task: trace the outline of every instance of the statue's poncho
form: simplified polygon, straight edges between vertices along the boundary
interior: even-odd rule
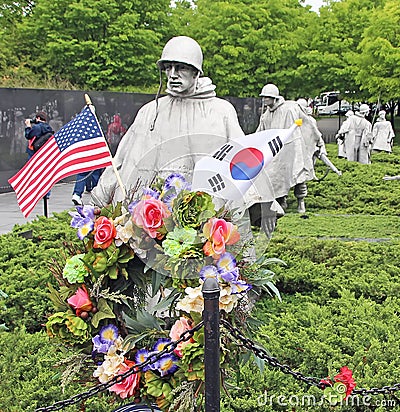
[[[303,122],[302,126],[296,129],[283,148],[266,168],[264,176],[259,176],[256,181],[256,185],[261,201],[270,201],[287,195],[290,189],[299,183],[302,183],[315,178],[312,156],[320,139],[320,133],[309,117],[300,107],[295,101],[286,101],[281,95],[276,101],[272,108],[268,108],[261,117],[257,131],[272,129],[290,128],[294,124],[295,120],[301,118]],[[309,142],[307,145],[306,138]]]
[[[337,134],[345,134],[344,143],[347,160],[352,161],[357,161],[364,164],[370,164],[370,139],[372,139],[371,130],[372,127],[370,122],[364,118],[364,114],[357,113],[349,117],[341,126]]]
[[[388,121],[385,119],[378,118],[372,129],[373,146],[373,150],[385,151],[391,153],[392,151],[392,145],[391,143],[395,135],[390,121]]]
[[[237,114],[232,104],[225,100],[216,97],[214,86],[209,78],[200,78],[196,90],[193,95],[183,97],[175,96],[167,89],[167,95],[144,105],[139,111],[134,121],[120,142],[114,161],[127,192],[131,191],[137,184],[139,179],[139,186],[147,186],[156,175],[165,177],[171,173],[178,172],[184,175],[190,182],[195,162],[203,156],[211,153],[229,139],[243,136],[243,132],[239,124]],[[112,167],[108,167],[103,173],[97,186],[92,193],[92,202],[101,207],[125,199],[118,183]]]

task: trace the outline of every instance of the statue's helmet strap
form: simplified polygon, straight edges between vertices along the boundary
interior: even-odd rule
[[[202,65],[203,59],[203,54],[200,45],[193,39],[189,37],[185,36],[178,36],[170,39],[166,44],[163,49],[161,57],[157,62],[158,66],[162,69],[164,69],[164,63],[169,62],[178,62],[186,64],[192,66],[198,70],[203,75]]]
[[[262,90],[259,96],[265,97],[269,97],[278,98],[279,96],[279,90],[277,86],[271,83],[267,84],[262,88]]]

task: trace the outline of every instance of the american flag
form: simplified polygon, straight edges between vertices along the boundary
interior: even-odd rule
[[[24,216],[28,217],[37,203],[41,199],[48,193],[55,183],[68,176],[101,168],[112,165],[112,158],[97,119],[90,107],[86,106],[78,115],[54,134],[24,166],[16,175],[8,180],[16,193],[19,206]]]

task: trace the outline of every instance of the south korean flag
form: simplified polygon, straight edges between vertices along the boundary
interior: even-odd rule
[[[243,198],[248,190],[252,185],[255,179],[260,173],[282,149],[284,145],[292,135],[295,129],[302,124],[300,118],[288,129],[272,129],[259,132],[234,139],[223,145],[212,154],[204,157],[197,161],[194,169],[192,185],[192,190],[204,191],[222,199],[235,201]]]

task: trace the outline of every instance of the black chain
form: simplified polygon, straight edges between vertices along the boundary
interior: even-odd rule
[[[163,350],[152,355],[144,362],[136,365],[126,372],[113,378],[107,382],[96,386],[85,392],[76,395],[66,400],[57,402],[50,406],[36,409],[35,412],[44,412],[55,411],[87,399],[92,396],[107,389],[117,383],[121,382],[130,375],[138,373],[145,367],[161,358],[166,354],[172,353],[176,348],[179,343],[186,341],[193,337],[194,333],[204,325],[202,321],[192,329],[182,333],[177,341],[172,341],[166,344]],[[306,376],[299,372],[293,370],[290,366],[281,363],[275,358],[269,355],[264,348],[257,346],[253,341],[249,339],[238,329],[222,318],[221,323],[228,331],[232,337],[241,342],[243,346],[253,353],[259,358],[265,361],[271,366],[280,370],[284,373],[292,376],[296,379],[305,383],[311,386],[315,386],[323,390],[326,385],[320,382],[318,378]],[[400,390],[400,383],[397,383],[392,386],[384,386],[381,388],[373,388],[369,389],[363,388],[353,390],[352,394],[362,396],[384,394],[390,394]]]
[[[283,373],[291,375],[296,379],[304,382],[311,386],[316,386],[323,390],[326,385],[320,383],[320,379],[306,376],[299,372],[292,370],[288,365],[280,363],[276,358],[269,356],[265,349],[258,346],[252,341],[244,336],[241,331],[233,326],[225,320],[221,318],[221,323],[229,332],[232,336],[243,344],[243,346],[255,354],[259,358],[264,360],[273,367],[280,369]],[[360,395],[362,396],[384,394],[391,394],[396,391],[400,391],[400,383],[397,383],[392,386],[384,386],[381,388],[372,388],[370,389],[362,388],[352,390],[352,395]]]
[[[243,346],[252,352],[261,359],[266,361],[272,367],[280,369],[283,373],[291,375],[296,379],[304,382],[311,386],[316,386],[322,389],[326,386],[320,383],[320,379],[313,377],[308,377],[304,375],[299,372],[292,370],[288,365],[280,363],[276,358],[269,356],[266,350],[258,346],[252,341],[244,336],[241,331],[230,324],[230,323],[223,319],[220,320],[222,324],[229,332],[232,336],[243,344]]]
[[[171,353],[175,350],[179,343],[187,341],[193,337],[194,333],[200,329],[203,325],[202,321],[193,328],[182,333],[177,341],[172,341],[166,344],[163,350],[154,354],[150,355],[146,361],[136,365],[124,373],[116,376],[109,381],[98,385],[92,388],[87,391],[73,396],[69,399],[57,402],[50,406],[36,409],[35,412],[41,412],[56,411],[68,406],[73,405],[97,394],[107,389],[117,383],[121,382],[130,375],[138,373],[145,367],[153,363],[161,358],[165,355]]]

